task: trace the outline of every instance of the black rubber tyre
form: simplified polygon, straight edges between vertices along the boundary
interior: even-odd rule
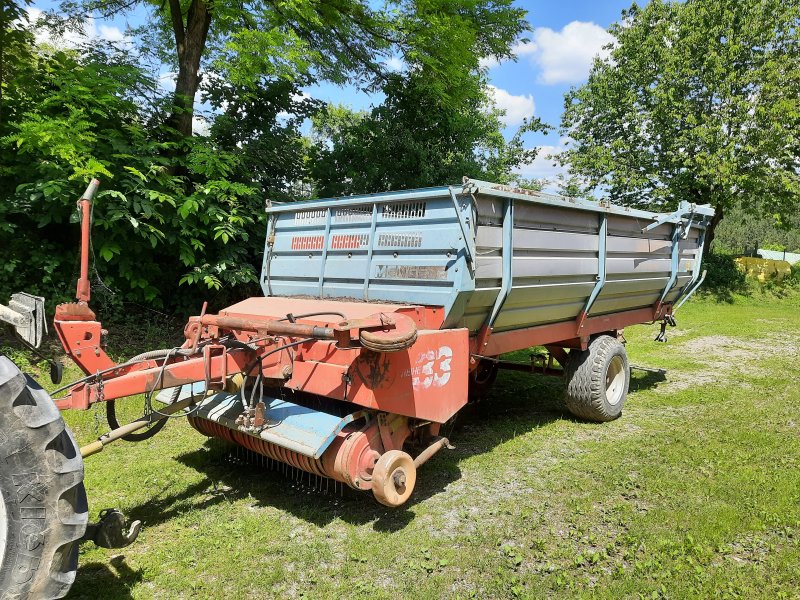
[[[7,357],[0,355],[0,600],[44,600],[63,597],[69,590],[76,576],[79,541],[85,532],[88,520],[88,509],[83,481],[84,473],[83,461],[77,445],[50,396],[32,379],[21,372]]]
[[[574,416],[590,421],[605,422],[617,419],[621,414],[628,391],[630,379],[630,373],[627,355],[624,347],[616,338],[603,334],[591,341],[587,351],[570,351],[565,372],[567,386],[565,400],[568,409]]]

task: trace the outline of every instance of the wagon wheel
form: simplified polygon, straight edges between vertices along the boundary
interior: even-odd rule
[[[413,491],[416,480],[416,468],[410,455],[400,450],[390,450],[382,455],[374,467],[372,478],[372,488],[374,496],[380,503],[390,507],[396,507],[405,503]]]
[[[162,430],[169,419],[162,419],[154,422],[154,424],[138,433],[131,433],[122,437],[123,440],[131,442],[138,442],[146,440],[154,436]],[[108,400],[106,403],[106,417],[109,427],[113,430],[122,426],[117,417],[116,410],[116,404],[115,400]],[[175,402],[180,392],[180,387],[177,387],[173,393],[170,403]]]
[[[614,420],[621,415],[629,387],[630,371],[625,347],[615,338],[604,334],[593,339],[586,351],[571,350],[565,371],[565,375],[567,383],[565,399],[567,408],[577,417],[591,421],[602,422]]]

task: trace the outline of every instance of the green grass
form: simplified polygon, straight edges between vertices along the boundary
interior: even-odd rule
[[[102,508],[115,506],[146,523],[138,543],[121,551],[82,547],[79,575],[69,598],[439,598],[578,598],[800,598],[800,354],[800,301],[794,296],[781,299],[740,299],[729,305],[700,300],[685,305],[666,345],[652,342],[656,327],[640,326],[626,330],[631,363],[669,369],[666,379],[636,371],[622,419],[601,426],[572,420],[561,405],[559,381],[502,372],[488,402],[459,418],[449,436],[457,449],[442,452],[421,469],[412,502],[398,510],[383,509],[367,493],[344,498],[306,493],[277,473],[233,461],[224,447],[197,434],[184,421],[172,422],[158,437],[136,446],[122,442],[87,460],[86,480],[93,516]],[[96,436],[94,413],[66,413],[66,419],[83,444]]]

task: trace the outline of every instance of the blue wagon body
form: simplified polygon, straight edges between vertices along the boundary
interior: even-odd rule
[[[484,325],[503,331],[573,320],[583,313],[602,315],[677,301],[698,281],[704,234],[712,208],[682,203],[677,212],[663,214],[521,190],[469,179],[463,185],[293,203],[269,208],[270,218],[261,282],[265,295],[352,299],[443,306],[446,316],[443,327],[465,327],[474,332]]]

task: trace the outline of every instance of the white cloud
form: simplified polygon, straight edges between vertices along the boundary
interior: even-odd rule
[[[489,56],[491,57],[484,57],[479,59],[479,65],[480,67],[488,70],[493,68],[499,65],[501,63],[497,58]]]
[[[210,124],[208,120],[202,115],[194,114],[192,118],[192,131],[194,135],[204,137],[208,136],[210,132]]]
[[[158,80],[158,85],[163,89],[168,92],[174,92],[176,86],[175,81],[177,74],[176,72],[163,72],[159,73]]]
[[[384,62],[384,63],[388,69],[394,72],[403,72],[406,68],[406,64],[404,60],[399,56],[393,55]]]
[[[37,44],[45,44],[60,48],[75,48],[84,43],[94,40],[102,40],[125,46],[132,46],[132,40],[117,27],[102,24],[98,26],[95,19],[91,16],[86,18],[79,31],[66,31],[60,35],[54,35],[44,27],[37,26],[37,22],[43,14],[42,10],[28,6],[26,10],[30,29],[34,32],[34,38]]]
[[[539,147],[539,151],[535,159],[530,163],[518,167],[514,172],[527,179],[543,179],[549,182],[545,189],[553,190],[557,187],[555,183],[559,175],[568,175],[568,169],[558,164],[553,156],[565,150],[566,140],[561,139],[558,145],[544,145]]]
[[[527,56],[541,71],[539,79],[544,84],[577,83],[583,80],[588,76],[594,57],[607,58],[609,51],[603,47],[613,42],[614,37],[603,28],[593,22],[572,21],[559,31],[544,27],[535,29],[532,42],[518,44],[514,49],[517,56],[522,57]]]
[[[530,95],[514,95],[505,90],[489,84],[488,90],[496,107],[506,112],[502,119],[506,126],[509,126],[521,123],[524,119],[533,117],[535,109],[534,98]]]

